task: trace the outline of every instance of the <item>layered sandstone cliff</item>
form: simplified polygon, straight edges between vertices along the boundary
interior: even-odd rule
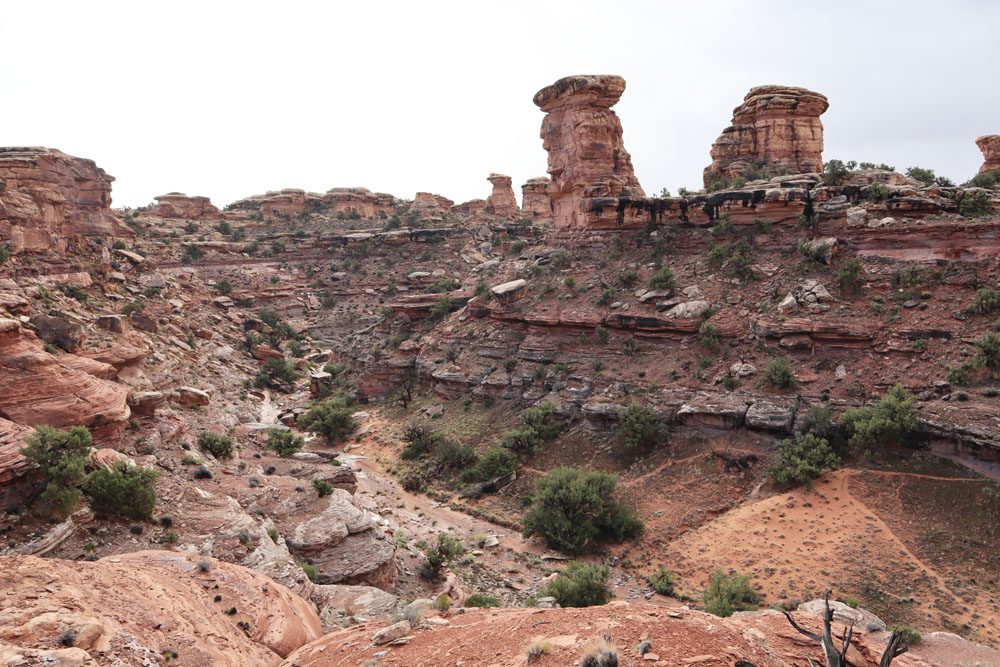
[[[0,241],[7,241],[15,252],[65,249],[70,238],[76,236],[109,236],[116,233],[127,233],[118,226],[110,211],[112,178],[92,161],[71,156],[57,150],[41,147],[0,147]]]
[[[641,197],[645,195],[634,174],[630,156],[624,147],[621,122],[611,109],[619,100],[625,89],[625,79],[612,75],[581,75],[564,78],[536,93],[533,101],[546,114],[541,127],[543,146],[548,153],[548,172],[552,180],[549,192],[552,203],[554,224],[558,227],[582,227],[587,225],[590,201],[596,198],[619,197]]]
[[[704,181],[706,188],[715,181],[751,176],[767,176],[817,172],[822,170],[823,128],[820,117],[829,107],[826,96],[802,88],[773,85],[753,87],[746,95],[742,104],[734,110],[731,123],[714,143],[711,149],[712,164],[704,170]]]
[[[355,187],[353,188],[331,188],[320,199],[324,212],[335,215],[343,215],[368,219],[378,217],[385,217],[393,212],[397,201],[392,195],[384,193],[374,193],[364,187]]]
[[[21,327],[16,320],[0,319],[0,376],[4,381],[4,391],[0,393],[0,413],[13,422],[28,426],[47,425],[58,427],[82,425],[100,433],[114,430],[123,425],[131,414],[126,402],[127,390],[123,385],[95,376],[102,374],[107,364],[69,354],[52,355],[45,351],[40,340],[31,332]]]
[[[193,220],[215,219],[221,216],[220,210],[212,204],[209,198],[204,196],[189,196],[182,193],[173,192],[155,197],[157,203],[150,212],[157,217]]]
[[[486,203],[487,209],[492,211],[493,214],[499,217],[504,217],[513,218],[519,216],[519,211],[513,190],[511,177],[504,175],[493,173],[487,179],[492,185],[492,194],[487,198]]]
[[[976,143],[983,155],[984,159],[983,165],[980,168],[979,173],[984,173],[997,170],[1000,170],[1000,135],[986,135],[977,138]]]

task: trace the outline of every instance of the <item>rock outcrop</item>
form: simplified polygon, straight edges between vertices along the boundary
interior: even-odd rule
[[[493,186],[492,193],[486,200],[487,210],[491,210],[493,214],[499,217],[515,218],[520,214],[512,187],[512,180],[509,176],[493,173],[487,179]]]
[[[10,420],[27,426],[48,425],[59,427],[83,425],[98,433],[113,431],[123,425],[130,415],[126,400],[128,392],[124,386],[91,374],[87,370],[103,373],[105,364],[68,354],[54,356],[46,352],[35,334],[22,328],[16,320],[0,319],[0,375],[4,380],[4,391],[0,393],[0,412]]]
[[[159,664],[168,653],[181,665],[278,665],[289,653],[321,636],[323,627],[313,606],[291,591],[267,577],[240,566],[197,555],[163,551],[143,551],[87,562],[20,556],[0,556],[0,661],[4,664],[127,664],[132,665]],[[18,657],[39,659],[21,662]]]
[[[329,214],[369,219],[377,217],[385,217],[392,213],[396,203],[395,197],[385,193],[374,193],[364,187],[355,187],[351,188],[331,188],[321,198],[322,209]]]
[[[552,218],[552,207],[549,192],[550,179],[546,177],[539,177],[530,179],[522,185],[522,215],[536,222],[550,222]]]
[[[30,494],[29,488],[38,480],[38,476],[32,473],[33,469],[21,453],[21,449],[26,445],[26,438],[34,431],[29,427],[23,426],[0,417],[0,507],[19,506]]]
[[[216,219],[222,216],[220,210],[212,204],[209,198],[205,196],[189,196],[182,193],[172,192],[154,198],[157,203],[150,212],[157,217],[191,220],[199,220]]]
[[[455,202],[441,195],[425,192],[416,192],[411,208],[412,211],[416,212],[423,217],[440,216],[449,211]]]
[[[119,226],[110,211],[112,178],[92,161],[71,156],[57,150],[41,147],[0,147],[0,240],[8,241],[14,252],[65,249],[70,238],[76,236],[106,236],[129,233]]]
[[[289,218],[302,214],[306,209],[306,195],[305,190],[290,188],[275,192],[268,192],[259,202],[259,212],[265,218]]]
[[[543,145],[548,154],[548,172],[552,180],[549,192],[552,204],[555,227],[584,227],[588,226],[591,201],[598,198],[643,197],[644,193],[634,174],[630,156],[624,148],[621,122],[611,109],[625,91],[625,79],[612,75],[582,75],[563,78],[535,94],[533,102],[547,114],[540,129]]]
[[[734,110],[731,125],[724,130],[711,149],[712,164],[704,170],[704,183],[706,187],[716,181],[748,176],[754,177],[817,172],[822,170],[823,127],[819,117],[829,106],[826,96],[801,88],[772,85],[753,87],[746,95],[742,104]]]
[[[983,165],[980,168],[979,173],[985,173],[993,171],[1000,170],[1000,135],[986,135],[977,138],[976,143],[983,155],[984,159]]]

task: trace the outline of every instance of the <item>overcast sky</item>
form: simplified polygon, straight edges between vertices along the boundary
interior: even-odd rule
[[[94,160],[114,177],[114,205],[142,205],[168,190],[208,195],[219,205],[256,193],[292,186],[314,191],[358,185],[408,198],[421,189],[460,201],[487,196],[491,170],[512,175],[519,199],[521,182],[545,173],[546,159],[538,133],[543,114],[530,102],[535,91],[569,74],[612,73],[624,76],[628,87],[617,109],[638,178],[648,193],[700,186],[710,147],[749,88],[766,82],[803,86],[828,95],[824,157],[925,166],[960,182],[975,174],[982,160],[974,138],[1000,131],[1000,2],[964,0],[861,2],[745,1],[492,1],[306,2],[134,1],[125,2],[20,0],[3,4],[0,27],[5,63],[0,72],[0,145],[45,145]]]

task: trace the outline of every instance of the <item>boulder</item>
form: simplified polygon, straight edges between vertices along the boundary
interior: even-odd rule
[[[382,628],[373,635],[372,640],[372,645],[382,645],[399,640],[407,636],[412,630],[409,621],[404,620]]]
[[[204,391],[196,388],[185,386],[174,389],[170,394],[170,399],[182,405],[189,406],[195,405],[202,406],[209,405],[210,401],[210,395]]]
[[[701,317],[711,308],[711,304],[707,301],[701,300],[691,301],[678,304],[665,313],[666,317],[677,319],[689,319]]]
[[[31,316],[30,323],[41,339],[45,342],[60,348],[68,352],[76,352],[80,347],[83,340],[83,329],[81,325],[71,319],[64,317],[44,315]]]
[[[499,297],[511,295],[521,290],[527,285],[527,281],[524,279],[517,279],[512,281],[506,282],[492,287],[491,291],[494,295]]]

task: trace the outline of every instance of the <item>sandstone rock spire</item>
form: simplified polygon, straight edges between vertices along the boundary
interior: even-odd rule
[[[552,218],[552,207],[549,193],[550,179],[546,177],[536,177],[529,180],[522,185],[522,215],[536,222],[550,222]]]
[[[504,175],[495,173],[491,173],[487,180],[492,184],[493,188],[492,193],[486,200],[488,208],[492,208],[494,214],[501,217],[518,217],[519,211],[513,190],[511,177]]]
[[[980,168],[979,173],[984,173],[997,170],[1000,170],[1000,135],[985,135],[976,139],[976,143],[983,155],[984,159],[983,165]]]
[[[823,127],[819,117],[829,106],[826,96],[802,88],[774,85],[753,87],[746,95],[742,104],[734,110],[731,123],[714,143],[711,149],[712,164],[704,169],[704,183],[706,187],[715,180],[752,176],[763,177],[783,174],[808,173],[822,171]]]
[[[621,121],[611,109],[625,91],[625,79],[614,75],[578,75],[563,78],[537,92],[533,102],[547,114],[540,129],[543,145],[548,154],[548,171],[552,180],[549,192],[552,202],[555,227],[586,226],[590,199],[606,197],[642,197],[644,193],[634,174],[630,156],[623,146]]]

